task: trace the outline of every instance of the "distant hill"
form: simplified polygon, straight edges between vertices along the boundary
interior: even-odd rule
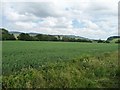
[[[113,43],[119,40],[120,40],[120,36],[110,36],[112,37],[108,37],[107,40],[108,41],[113,42]]]
[[[89,39],[84,37],[72,35],[66,35],[67,37],[79,39]]]
[[[120,36],[110,36],[112,37],[108,37],[107,40],[111,40],[115,39],[120,38]]]
[[[54,36],[61,39],[64,37],[70,38],[81,39],[85,40],[89,40],[97,42],[99,40],[95,40],[84,37],[73,35],[52,35]],[[111,36],[107,38],[107,41],[115,43],[113,42],[115,42],[119,40],[120,40],[120,36]],[[10,34],[14,34],[15,38],[17,38],[17,37],[20,33],[24,33],[24,32],[10,31]],[[29,32],[31,33],[27,33],[31,36],[37,36],[35,35],[40,34],[42,33],[37,33]],[[49,35],[47,34],[42,34],[45,35]]]
[[[9,31],[9,33],[14,34],[18,34],[23,33],[23,32],[11,31]]]
[[[60,36],[61,38],[64,37],[71,38],[80,39],[91,40],[89,39],[84,37],[72,35],[53,35],[57,37]]]
[[[72,35],[52,35],[56,37],[60,36],[62,39],[62,37],[73,38],[78,39],[82,39],[91,40],[89,39],[84,37]],[[25,33],[23,32],[10,31],[10,33],[15,35],[16,38],[20,33]],[[34,33],[30,32],[32,33],[27,33],[31,36],[36,36],[37,34],[41,34],[39,33]]]
[[[10,34],[14,34],[15,37],[17,38],[17,36],[21,33],[25,33],[23,32],[11,31],[10,30]],[[27,33],[31,36],[35,36],[40,33],[34,33],[30,32],[32,33]]]

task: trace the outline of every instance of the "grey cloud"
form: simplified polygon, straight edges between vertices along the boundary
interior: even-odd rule
[[[107,18],[107,17],[112,17],[113,16],[114,17],[114,16],[117,17],[118,14],[118,12],[117,12],[117,6],[115,7],[115,4],[112,4],[111,2],[107,2],[106,4],[105,2],[92,2],[92,3],[90,3],[89,7],[87,8],[87,10],[84,12],[90,15],[90,16],[94,17],[94,18],[97,17],[97,18]],[[117,5],[117,4],[116,5]]]
[[[53,17],[57,17],[61,16],[62,13],[58,10],[59,11],[56,11],[56,7],[55,7],[54,3],[50,2],[39,2],[41,3],[35,2],[24,2],[22,3],[12,3],[13,8],[20,14],[24,14],[29,13],[27,14],[32,14],[38,17],[46,17],[50,16]]]

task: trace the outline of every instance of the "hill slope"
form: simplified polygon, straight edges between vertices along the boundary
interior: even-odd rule
[[[109,41],[113,43],[118,42],[116,41],[120,40],[120,36],[112,36],[108,38],[107,41]]]

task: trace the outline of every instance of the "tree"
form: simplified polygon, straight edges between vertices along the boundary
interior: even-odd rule
[[[105,43],[110,43],[110,41],[106,40]]]
[[[120,43],[120,40],[118,40],[114,43]]]
[[[0,32],[1,36],[0,34],[0,40],[16,40],[13,34],[10,34],[6,29],[2,28],[1,30],[0,28]]]
[[[97,43],[104,43],[104,40],[99,39]]]
[[[38,39],[36,40],[43,41],[57,41],[57,38],[55,36],[49,35],[37,34],[39,35],[34,36]]]
[[[69,40],[69,38],[64,36],[63,35],[62,41],[68,42]]]
[[[26,33],[22,33],[20,34],[19,34],[18,38],[17,36],[18,40],[30,41],[33,41],[35,39],[33,37]]]
[[[44,39],[42,34],[38,34],[35,36],[38,41],[43,41]]]

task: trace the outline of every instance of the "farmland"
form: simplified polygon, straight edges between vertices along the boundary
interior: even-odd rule
[[[56,42],[26,41],[3,41],[2,44],[2,50],[3,48],[2,55],[3,53],[2,59],[2,63],[3,83],[3,87],[20,87],[18,88],[26,87],[30,88],[31,87],[61,87],[117,87],[117,80],[116,80],[118,72],[119,72],[117,62],[118,64],[118,44],[110,43],[94,43],[64,42]]]

